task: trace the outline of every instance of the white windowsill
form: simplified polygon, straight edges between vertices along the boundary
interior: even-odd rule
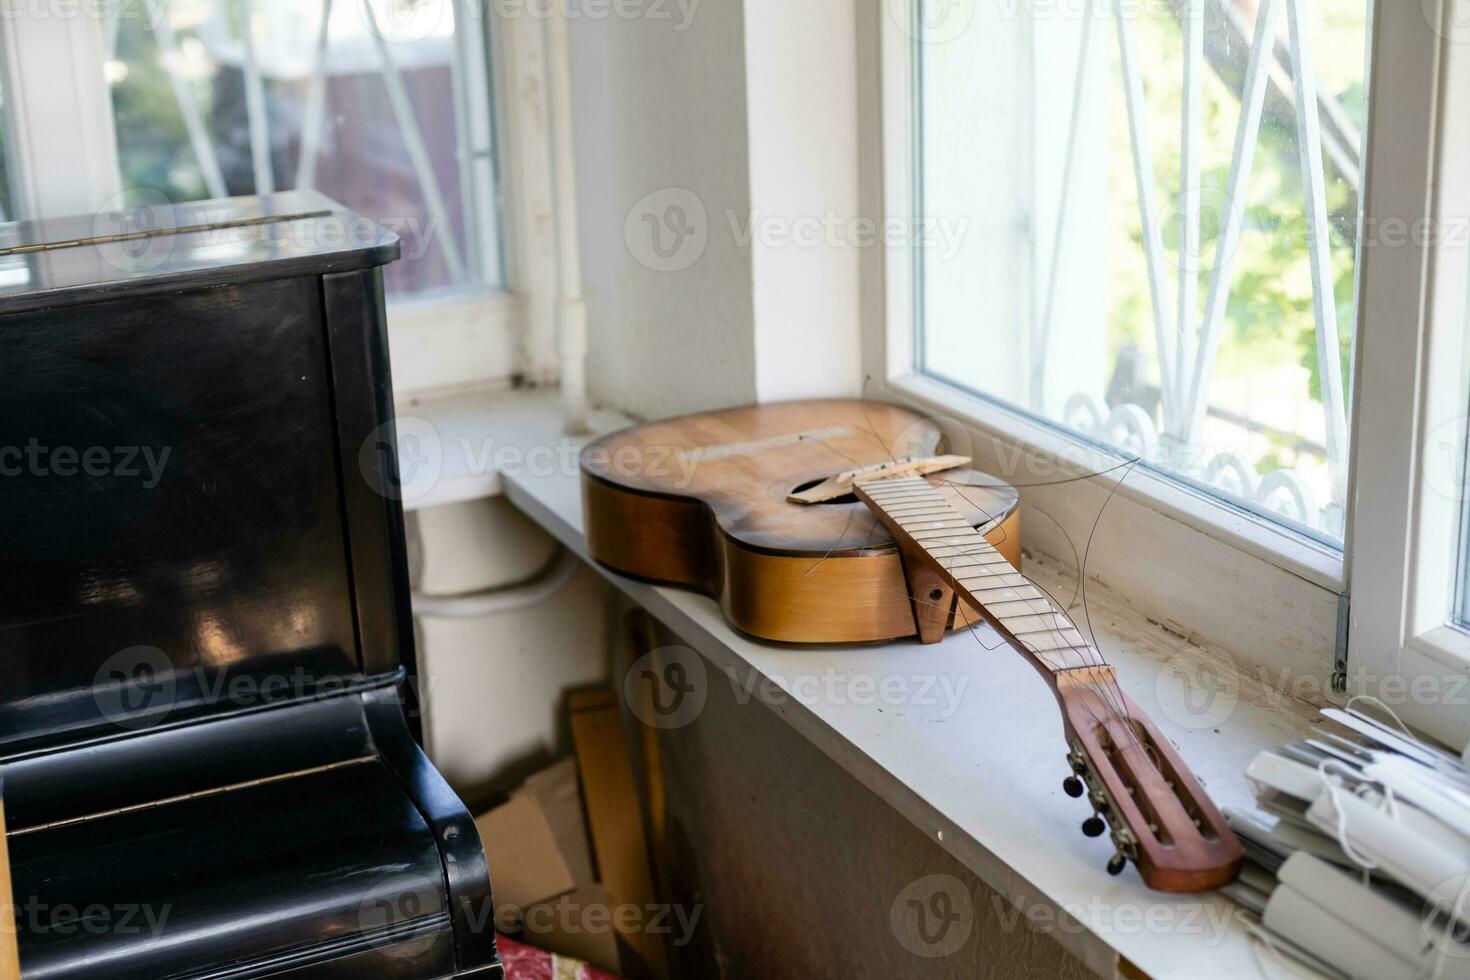
[[[481,388],[448,395],[411,395],[399,397],[396,404],[401,448],[406,437],[413,438],[418,461],[403,460],[403,508],[411,510],[502,495],[506,473],[539,472],[549,467],[560,473],[576,473],[578,453],[589,437],[574,440],[563,435],[558,391],[551,389]],[[588,423],[596,432],[609,432],[631,423],[624,415],[606,411],[593,411]]]
[[[701,652],[717,673],[733,671],[796,730],[1022,911],[1093,970],[1112,977],[1121,955],[1153,979],[1260,976],[1240,910],[1221,897],[1172,897],[1148,891],[1131,868],[1114,879],[1103,868],[1112,851],[1105,838],[1087,839],[1078,828],[1090,809],[1060,789],[1067,770],[1056,702],[1030,666],[1001,646],[988,653],[972,635],[961,631],[928,648],[911,642],[859,647],[782,648],[759,644],[730,630],[714,600],[682,590],[652,586],[600,568],[605,578]],[[1087,598],[1099,646],[1118,669],[1124,690],[1170,735],[1221,806],[1250,807],[1254,801],[1242,773],[1256,752],[1308,734],[1316,708],[1269,691],[1242,672],[1236,708],[1213,727],[1193,728],[1177,723],[1186,686],[1175,666],[1208,665],[1219,653],[1188,644],[1144,620],[1117,596],[1090,584]],[[439,483],[409,505],[424,506],[501,493],[567,547],[586,559],[579,478],[575,468],[515,466],[496,476],[460,463],[444,466]],[[480,394],[401,407],[402,412],[431,420],[446,441],[568,451],[588,440],[563,437],[554,392]],[[834,675],[911,679],[935,677],[966,687],[953,712],[939,698],[894,708],[854,697],[838,705],[813,696]],[[1032,563],[1027,572],[1068,597],[1073,587],[1054,567]],[[603,433],[623,423],[614,413],[597,413],[592,428]],[[1273,957],[1273,975],[1290,976],[1292,967]]]

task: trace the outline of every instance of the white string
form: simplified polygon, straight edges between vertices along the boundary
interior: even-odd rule
[[[1317,769],[1335,814],[1336,838],[1344,854],[1354,863],[1364,870],[1364,886],[1368,886],[1368,872],[1379,867],[1377,863],[1357,852],[1351,845],[1347,831],[1347,813],[1341,805],[1339,794],[1343,787],[1340,783],[1334,781],[1329,770],[1335,767],[1344,777],[1355,778],[1357,773],[1336,759],[1326,759],[1319,763]],[[1397,821],[1399,816],[1397,802],[1391,786],[1383,785],[1383,798],[1377,806],[1392,820]],[[1358,787],[1348,791],[1361,798],[1369,787],[1368,783],[1360,783]]]
[[[1461,886],[1447,920],[1442,941],[1435,943],[1436,949],[1435,963],[1430,975],[1430,980],[1440,980],[1447,955],[1447,944],[1458,941],[1454,938],[1455,926],[1464,917],[1466,901],[1470,898],[1470,875],[1465,875],[1462,880]]]
[[[1272,978],[1274,970],[1267,970],[1267,962],[1261,955],[1262,946],[1274,955],[1281,958],[1289,958],[1279,948],[1269,930],[1261,923],[1252,923],[1247,926],[1247,937],[1256,941],[1250,943],[1252,957],[1263,977]]]
[[[1343,710],[1351,712],[1353,704],[1359,701],[1365,701],[1376,705],[1384,711],[1400,729],[1404,735],[1412,739],[1417,739],[1390,706],[1385,703],[1378,698],[1371,695],[1360,694],[1349,698]]]

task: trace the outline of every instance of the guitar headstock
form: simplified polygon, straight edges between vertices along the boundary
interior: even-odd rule
[[[1060,678],[1057,693],[1062,706],[1070,749],[1068,757],[1073,773],[1063,785],[1070,796],[1086,796],[1096,813],[1082,825],[1088,837],[1109,831],[1116,851],[1107,868],[1111,874],[1120,874],[1128,860],[1134,862],[1147,886],[1162,892],[1191,893],[1211,890],[1234,880],[1243,857],[1242,847],[1171,741],[1117,686],[1109,667],[1077,671],[1077,678]]]

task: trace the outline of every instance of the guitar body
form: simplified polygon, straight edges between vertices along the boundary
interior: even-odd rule
[[[717,598],[732,626],[762,640],[793,643],[853,643],[887,641],[917,635],[916,608],[894,538],[867,506],[851,495],[811,507],[788,502],[787,495],[840,471],[884,463],[896,457],[931,457],[942,451],[943,435],[936,424],[907,409],[875,402],[824,400],[772,404],[691,415],[635,427],[603,438],[583,451],[582,464],[586,535],[592,557],[615,570],[641,579],[691,588]],[[967,470],[951,470],[926,477],[1017,569],[1020,564],[1020,518],[1017,491],[993,478]],[[947,620],[948,589],[938,607],[941,626],[979,623],[979,613],[965,603]]]

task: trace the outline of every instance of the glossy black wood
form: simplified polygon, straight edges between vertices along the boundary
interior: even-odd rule
[[[26,518],[9,524],[0,589],[0,746],[107,722],[93,688],[151,658],[171,665],[152,690],[129,700],[139,711],[189,712],[232,676],[290,676],[297,687],[360,674],[347,538],[319,283],[308,276],[184,292],[167,298],[122,298],[0,317],[0,415],[5,421],[0,511]],[[145,646],[162,654],[121,654]]]
[[[0,505],[10,517],[0,569],[0,756],[25,980],[163,978],[426,978],[497,975],[490,893],[482,848],[470,816],[418,747],[414,657],[379,266],[397,255],[395,238],[317,195],[283,195],[0,228]],[[121,229],[132,238],[88,242],[77,239]],[[136,236],[138,228],[188,231]]]

